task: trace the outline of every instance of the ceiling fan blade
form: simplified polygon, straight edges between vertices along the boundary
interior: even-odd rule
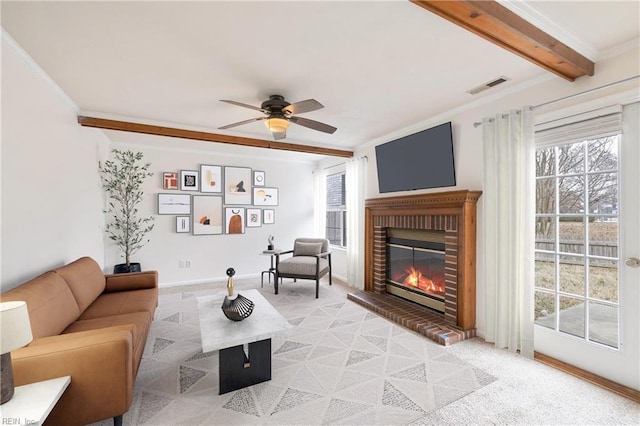
[[[286,136],[286,130],[282,132],[272,132],[272,134],[274,138],[274,140],[280,140],[285,138]]]
[[[309,119],[300,117],[290,117],[289,120],[294,123],[311,129],[323,132],[332,134],[338,129],[334,127],[324,123]]]
[[[321,103],[314,99],[308,99],[306,100],[300,101],[289,105],[283,108],[283,112],[289,114],[297,114],[314,111],[325,107]]]
[[[266,110],[259,107],[254,106],[246,104],[231,100],[221,100],[219,101],[223,102],[243,107],[263,112],[264,113],[268,113],[270,112]]]
[[[259,118],[254,118],[226,125],[218,128],[219,129],[226,129],[246,124],[257,121],[261,121],[266,119],[268,117],[257,117]]]

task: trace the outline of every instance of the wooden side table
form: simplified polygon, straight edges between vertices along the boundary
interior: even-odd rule
[[[69,385],[71,380],[71,376],[64,376],[62,377],[48,380],[15,387],[15,392],[13,398],[4,404],[0,405],[0,424],[42,425],[53,408]]]

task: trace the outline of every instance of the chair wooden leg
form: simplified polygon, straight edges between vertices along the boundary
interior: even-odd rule
[[[319,298],[319,279],[316,279],[316,299]]]
[[[278,288],[279,278],[280,278],[276,270],[275,275],[274,286],[276,296],[278,293]]]

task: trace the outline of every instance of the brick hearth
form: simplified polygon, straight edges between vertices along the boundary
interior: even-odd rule
[[[476,203],[482,192],[464,190],[420,195],[370,199],[365,202],[365,291],[348,294],[349,299],[370,309],[443,345],[448,345],[475,336],[475,277]],[[386,292],[386,235],[389,228],[445,231],[445,306],[443,314],[387,293]]]
[[[445,346],[476,336],[476,329],[463,330],[445,321],[444,315],[430,309],[388,294],[361,291],[348,294],[348,299],[353,301],[380,315],[393,321]]]

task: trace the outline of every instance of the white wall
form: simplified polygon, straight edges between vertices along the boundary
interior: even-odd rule
[[[461,189],[482,190],[483,186],[482,147],[482,127],[472,125],[483,118],[527,105],[535,106],[634,76],[640,75],[640,59],[636,41],[633,48],[626,50],[621,54],[597,61],[596,74],[592,77],[584,77],[572,83],[557,77],[548,75],[519,88],[507,89],[513,93],[490,102],[474,102],[470,95],[470,105],[434,117],[416,125],[370,143],[355,150],[357,156],[367,156],[365,176],[365,199],[389,196],[409,195]],[[378,188],[375,151],[375,146],[448,121],[452,121],[457,187],[380,194]],[[636,79],[626,83],[589,94],[535,109],[534,114],[537,121],[544,116],[567,114],[567,110],[578,111],[590,107],[595,103],[603,104],[608,97],[620,98],[616,94],[634,92],[638,94],[640,86],[640,81]],[[485,286],[483,265],[484,259],[483,247],[484,239],[491,237],[485,235],[483,227],[483,206],[481,197],[478,204],[477,275],[477,308],[476,325],[480,336],[485,336]],[[336,268],[336,274],[347,274]]]
[[[108,158],[111,147],[143,151],[146,160],[151,162],[155,176],[146,182],[142,213],[156,215],[155,227],[150,236],[151,242],[134,255],[132,261],[140,261],[145,269],[159,270],[160,285],[202,282],[226,278],[225,271],[231,265],[237,270],[237,277],[256,275],[269,267],[269,257],[258,255],[267,247],[267,236],[273,234],[277,248],[292,248],[295,237],[313,235],[313,173],[316,164],[311,160],[297,160],[287,153],[270,153],[254,148],[232,149],[222,145],[172,139],[168,141],[148,138],[145,144],[133,144],[124,133],[108,132],[108,138],[102,130],[81,127],[77,122],[78,108],[10,37],[3,33],[2,65],[1,224],[1,290],[5,291],[41,273],[84,256],[91,256],[109,273],[115,264],[122,262],[119,251],[105,235],[105,199],[97,169],[98,161]],[[162,171],[199,170],[200,164],[248,167],[265,172],[267,186],[279,187],[279,205],[275,207],[275,224],[246,229],[243,235],[196,236],[175,233],[175,216],[157,215],[157,193],[162,191]],[[191,268],[179,268],[179,260],[190,260]]]
[[[113,148],[137,150],[144,154],[144,160],[151,162],[154,176],[144,183],[145,198],[141,210],[143,214],[155,214],[155,226],[150,235],[150,243],[132,256],[132,261],[141,262],[143,269],[158,269],[160,286],[205,282],[226,278],[225,272],[228,267],[235,267],[237,277],[256,275],[269,267],[270,258],[259,254],[267,248],[267,237],[274,234],[276,248],[293,249],[293,241],[296,237],[312,235],[313,227],[313,171],[316,165],[311,162],[280,161],[272,158],[266,160],[259,156],[262,150],[251,149],[248,154],[241,155],[225,153],[222,146],[217,150],[207,150],[203,144],[203,150],[185,149],[185,141],[166,141],[154,148],[146,144],[118,143],[116,135]],[[277,187],[279,191],[279,206],[270,207],[275,209],[275,223],[253,228],[246,228],[243,235],[196,235],[176,232],[175,215],[157,215],[157,193],[168,192],[196,195],[212,195],[193,191],[166,191],[162,189],[162,173],[184,170],[200,170],[200,164],[243,167],[264,171],[266,187]],[[109,268],[122,261],[119,251],[111,244],[107,245],[107,264]],[[180,267],[180,260],[190,260],[191,268]],[[254,206],[235,206],[233,207],[258,208]]]
[[[96,165],[108,142],[103,134],[82,129],[76,122],[76,112],[72,104],[33,66],[28,57],[22,56],[21,49],[3,36],[2,51],[2,122],[1,143],[2,253],[1,290],[7,290],[40,273],[86,255],[91,256],[102,264],[104,260],[102,199]]]

